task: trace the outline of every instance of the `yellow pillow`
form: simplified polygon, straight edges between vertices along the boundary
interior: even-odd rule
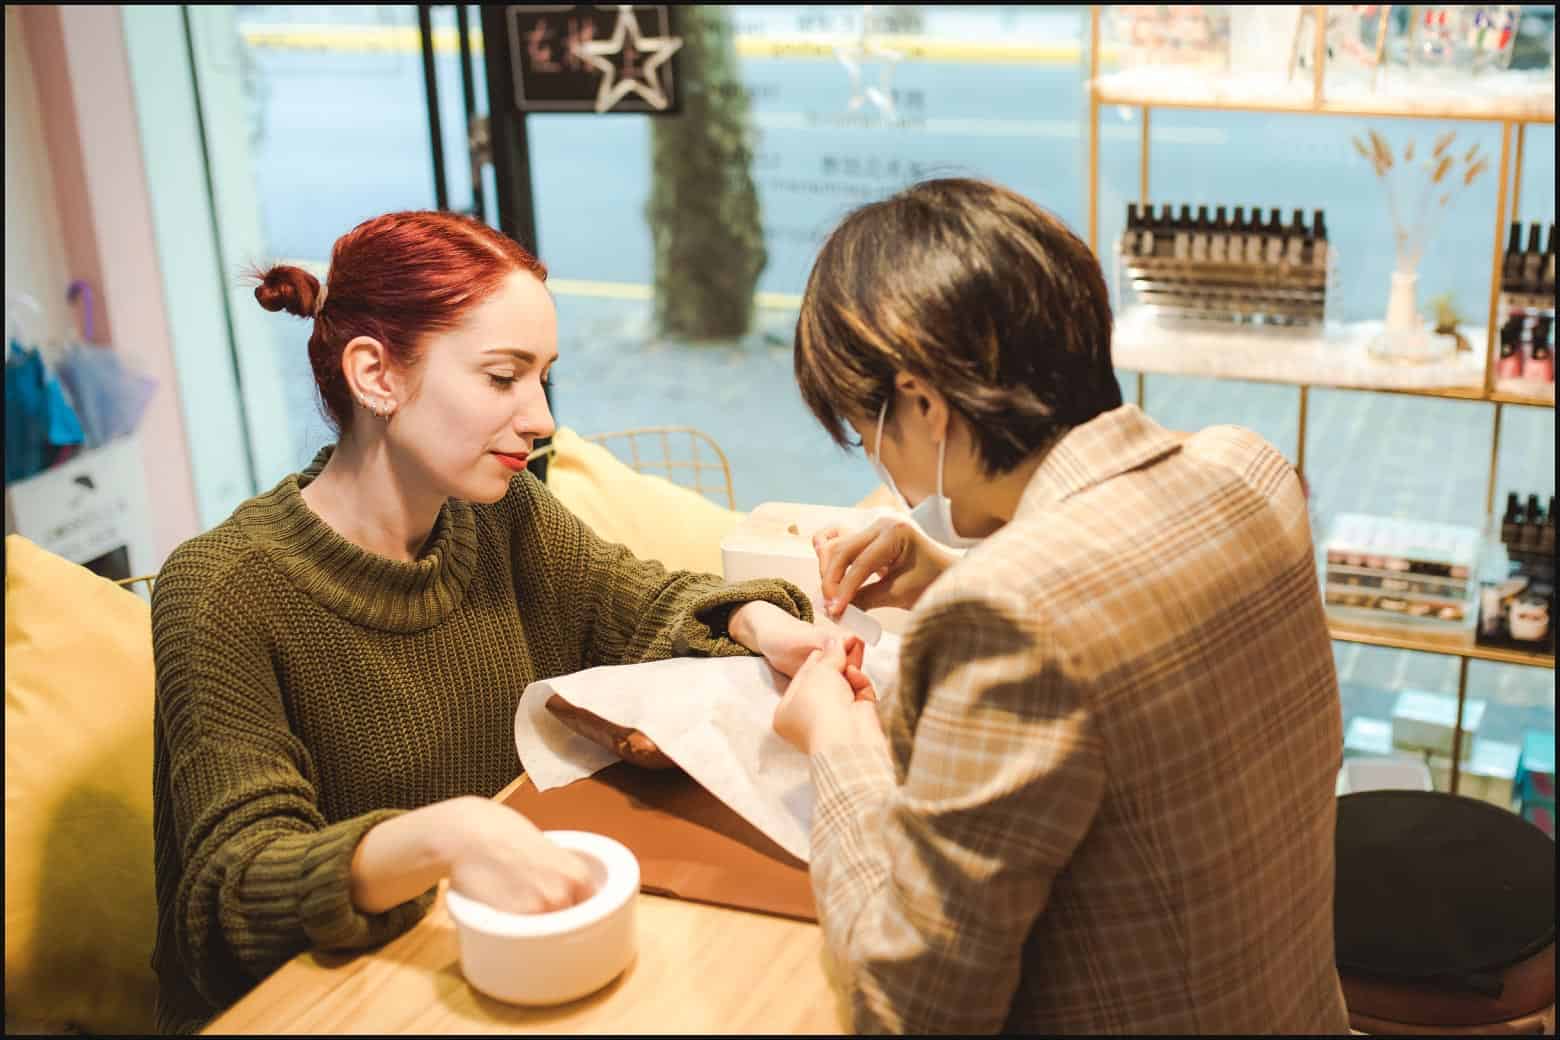
[[[657,476],[638,473],[601,445],[586,441],[571,429],[559,427],[553,440],[555,454],[549,459],[547,483],[555,496],[603,539],[625,545],[640,558],[657,560],[670,569],[722,574],[720,542],[742,519],[744,514],[720,506],[699,493]]]
[[[154,673],[149,608],[142,598],[13,534],[5,538],[5,1007],[7,1018],[66,1024],[91,1032],[155,1033],[156,977],[149,963],[155,934],[152,807]]]

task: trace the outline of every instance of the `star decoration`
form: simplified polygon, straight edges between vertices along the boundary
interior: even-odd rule
[[[848,72],[851,80],[852,95],[848,103],[849,111],[856,111],[865,102],[870,102],[889,120],[896,116],[891,94],[891,83],[894,66],[903,57],[902,53],[867,39],[867,28],[871,5],[865,5],[861,24],[861,31],[856,39],[844,44],[836,44],[833,49],[836,57]],[[871,57],[881,61],[877,84],[863,86],[862,59]]]
[[[591,41],[576,45],[574,53],[603,73],[595,104],[595,112],[599,114],[608,111],[632,91],[656,110],[665,110],[669,103],[658,76],[659,68],[683,45],[683,39],[674,36],[656,37],[643,37],[631,5],[619,5],[619,16],[611,37],[604,41]],[[620,76],[620,67],[607,60],[607,56],[623,54],[626,43],[630,54],[649,55],[638,75]]]

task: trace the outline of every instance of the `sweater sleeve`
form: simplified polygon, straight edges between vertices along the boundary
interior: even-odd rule
[[[307,947],[347,949],[377,945],[407,929],[426,912],[436,889],[376,915],[358,912],[350,898],[349,873],[357,843],[369,829],[400,811],[388,809],[329,824],[318,807],[314,764],[288,723],[262,625],[246,613],[244,597],[221,580],[194,580],[185,567],[169,566],[157,582],[154,612],[158,731],[167,782],[158,784],[159,886],[159,916],[168,920],[179,967],[200,995],[220,1008]],[[228,575],[242,574],[242,567],[230,566]]]
[[[794,584],[780,580],[759,580],[729,584],[717,575],[668,570],[659,562],[639,559],[624,545],[607,542],[559,502],[542,484],[529,477],[515,484],[526,488],[533,516],[516,529],[540,532],[541,543],[532,550],[544,554],[554,570],[558,596],[581,638],[581,668],[645,662],[676,656],[743,656],[751,652],[728,636],[727,623],[735,609],[750,601],[765,600],[806,621],[813,621],[812,604]]]

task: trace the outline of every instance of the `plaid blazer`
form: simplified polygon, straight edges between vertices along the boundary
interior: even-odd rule
[[[888,746],[842,745],[813,756],[817,804],[812,833],[811,875],[825,937],[859,1032],[1348,1033],[1333,953],[1335,779],[1342,757],[1341,711],[1331,645],[1318,588],[1306,503],[1293,467],[1268,443],[1244,428],[1215,426],[1183,440],[1126,404],[1066,434],[1035,472],[1010,523],[974,548],[926,592],[905,629],[897,686],[878,702]]]

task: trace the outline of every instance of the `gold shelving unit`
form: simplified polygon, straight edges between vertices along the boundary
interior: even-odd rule
[[[1493,382],[1501,272],[1506,226],[1518,211],[1526,125],[1554,123],[1554,97],[1513,100],[1482,96],[1453,99],[1413,99],[1397,97],[1328,100],[1325,87],[1326,5],[1313,6],[1313,75],[1310,91],[1283,98],[1230,96],[1211,90],[1206,98],[1171,97],[1137,89],[1099,73],[1101,5],[1090,5],[1087,231],[1090,248],[1099,256],[1100,109],[1106,105],[1133,107],[1140,112],[1139,203],[1150,204],[1150,127],[1153,108],[1256,112],[1298,115],[1371,117],[1494,122],[1502,126],[1483,386],[1407,388],[1331,386],[1327,389],[1353,389],[1489,403],[1495,408],[1485,513],[1493,511],[1502,414],[1505,405],[1554,408],[1554,400],[1496,389]],[[1554,670],[1555,656],[1375,632],[1335,622],[1329,626],[1334,640],[1459,657],[1458,728],[1455,734],[1450,783],[1453,793],[1458,789],[1462,732],[1460,725],[1466,698],[1469,661],[1481,660]],[[1277,382],[1296,386],[1300,395],[1297,468],[1304,472],[1309,389],[1316,384],[1239,376],[1240,381]],[[1144,404],[1144,369],[1136,370],[1137,404]],[[1172,373],[1172,364],[1154,371]]]

